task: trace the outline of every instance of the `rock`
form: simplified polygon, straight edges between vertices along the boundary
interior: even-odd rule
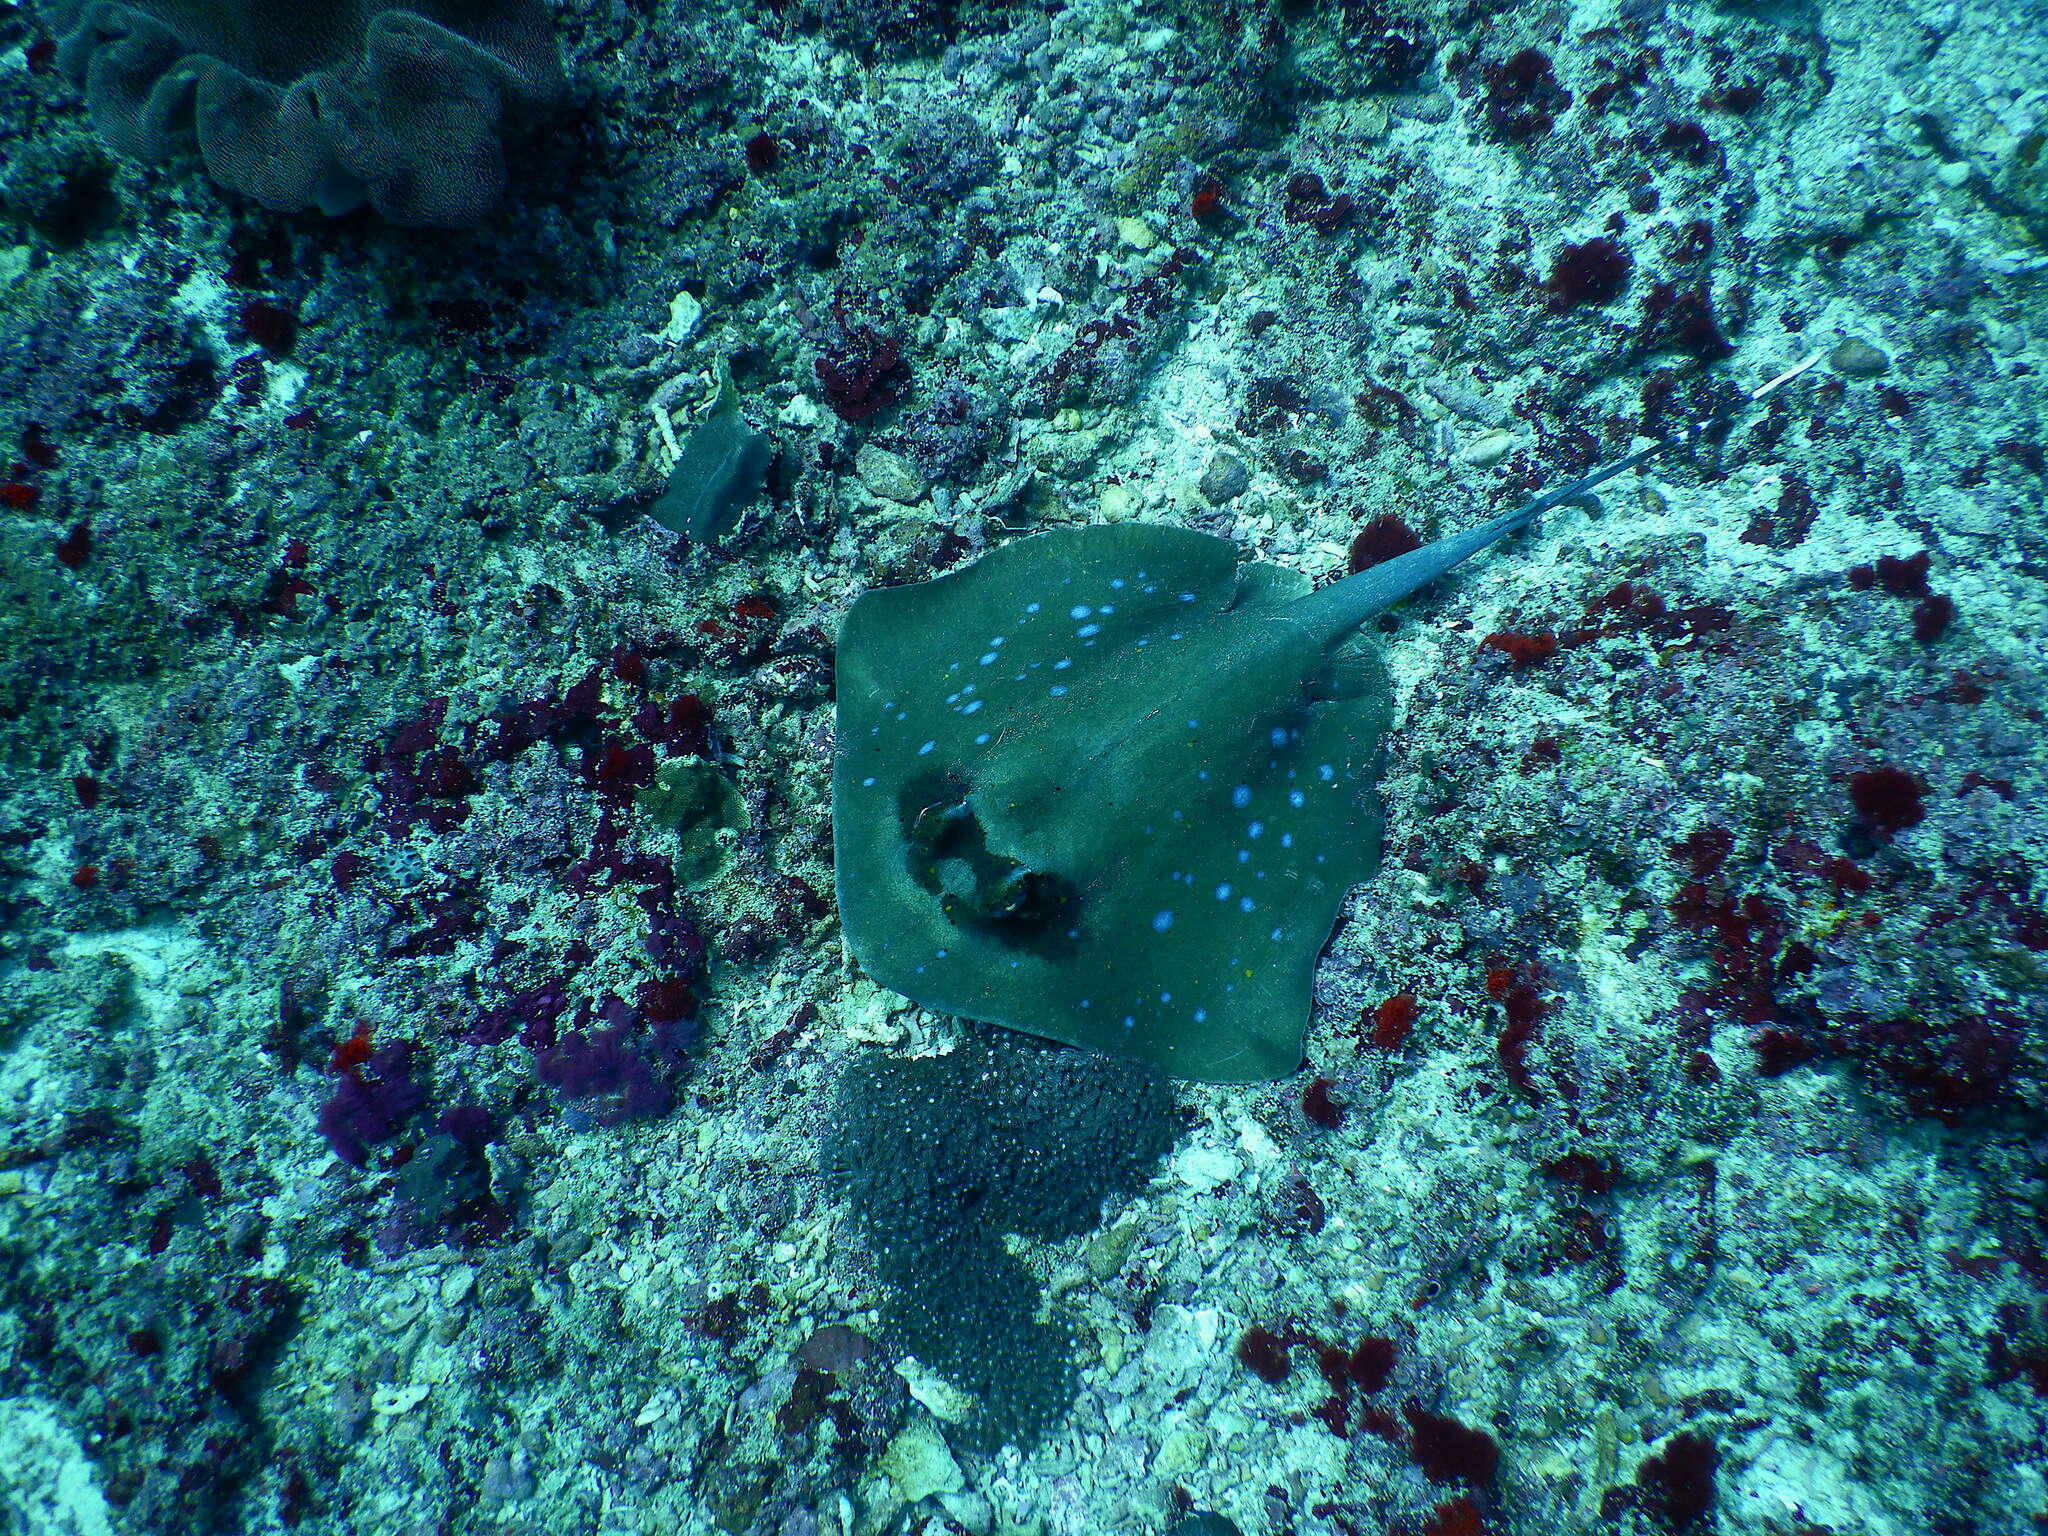
[[[938,1496],[940,1505],[952,1522],[973,1536],[988,1536],[994,1524],[994,1512],[988,1497],[971,1488],[956,1492],[941,1492]]]
[[[921,1418],[905,1426],[891,1442],[879,1461],[879,1470],[886,1476],[905,1505],[913,1505],[934,1494],[954,1494],[966,1488],[964,1475],[943,1437],[931,1422]]]
[[[1119,237],[1125,244],[1139,251],[1150,250],[1157,242],[1157,235],[1142,217],[1126,216],[1115,220]]]
[[[1481,434],[1463,446],[1458,455],[1461,462],[1473,468],[1487,468],[1499,462],[1515,447],[1515,434],[1502,430],[1493,430]]]
[[[1424,389],[1439,403],[1465,419],[1490,428],[1503,428],[1512,420],[1512,413],[1506,405],[1489,399],[1444,378],[1432,378],[1424,382]]]
[[[921,1363],[912,1357],[900,1361],[896,1368],[911,1396],[942,1422],[957,1425],[964,1424],[973,1413],[974,1400],[958,1388],[927,1370]]]
[[[879,498],[904,505],[914,505],[924,498],[927,487],[922,475],[908,459],[870,443],[860,449],[855,462],[856,474],[865,488]]]
[[[1084,1263],[1090,1275],[1099,1282],[1107,1281],[1120,1272],[1139,1236],[1136,1222],[1123,1222],[1098,1233],[1089,1243],[1084,1253]]]
[[[1847,377],[1862,378],[1876,378],[1889,370],[1890,360],[1886,354],[1873,345],[1858,338],[1846,338],[1834,348],[1829,357],[1829,362],[1834,371]]]
[[[1250,471],[1241,459],[1226,451],[1220,451],[1212,459],[1198,481],[1198,489],[1211,506],[1219,506],[1242,494],[1250,482]]]
[[[753,430],[740,409],[738,396],[728,375],[722,375],[718,396],[711,410],[678,445],[678,455],[663,493],[648,509],[648,515],[663,526],[696,541],[715,539],[731,531],[761,494],[776,450],[770,437]]]
[[[1173,1170],[1181,1182],[1199,1191],[1210,1192],[1237,1177],[1242,1171],[1242,1163],[1228,1151],[1220,1148],[1191,1145],[1183,1150],[1173,1161]]]
[[[1211,1448],[1210,1436],[1198,1425],[1183,1422],[1175,1426],[1164,1438],[1151,1468],[1151,1473],[1156,1479],[1166,1482],[1176,1481],[1187,1476],[1203,1463]]]
[[[1395,115],[1409,120],[1435,124],[1447,122],[1456,108],[1448,94],[1436,93],[1419,96],[1399,96],[1394,99],[1392,109]]]
[[[703,309],[702,302],[686,290],[677,293],[671,301],[668,321],[661,333],[661,339],[671,343],[679,343],[688,339],[696,332],[701,320]]]

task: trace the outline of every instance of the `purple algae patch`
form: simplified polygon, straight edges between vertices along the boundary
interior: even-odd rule
[[[332,1097],[322,1107],[316,1123],[337,1157],[357,1168],[365,1164],[370,1146],[390,1140],[425,1103],[425,1089],[411,1076],[418,1047],[411,1041],[395,1041],[375,1049],[361,1065],[350,1068],[340,1080]]]

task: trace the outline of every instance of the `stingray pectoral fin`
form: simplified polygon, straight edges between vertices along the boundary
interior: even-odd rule
[[[1307,681],[1307,696],[1312,702],[1361,699],[1385,688],[1385,670],[1376,648],[1360,636],[1339,646],[1328,655],[1319,671]]]

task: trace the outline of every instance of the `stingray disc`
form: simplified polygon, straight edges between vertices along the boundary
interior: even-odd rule
[[[1373,789],[1388,718],[1388,687],[1375,653],[1354,639],[1329,652],[1288,611],[1309,583],[1273,565],[1239,565],[1231,542],[1163,525],[1110,525],[1053,531],[1009,543],[955,574],[861,596],[840,632],[834,803],[838,900],[850,949],[874,979],[924,1005],[1072,1044],[1142,1059],[1178,1076],[1217,1081],[1269,1080],[1299,1066],[1316,962],[1346,891],[1377,868],[1381,816]]]

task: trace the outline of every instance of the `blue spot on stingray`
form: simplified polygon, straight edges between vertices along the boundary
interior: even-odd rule
[[[935,740],[927,740],[918,750],[918,756],[926,755],[934,750],[937,744]]]
[[[1076,620],[1086,619],[1093,611],[1089,605],[1076,605],[1070,609],[1069,618]]]
[[[1255,820],[1247,826],[1247,833],[1248,837],[1255,839],[1261,835],[1264,829],[1263,822]]]
[[[998,653],[994,651],[990,651],[979,657],[979,665],[986,666],[992,665],[998,658]]]
[[[1070,668],[1073,664],[1072,658],[1062,658],[1054,663],[1054,670],[1062,670]]]
[[[1233,806],[1240,809],[1249,805],[1251,798],[1251,791],[1248,785],[1240,784],[1232,791],[1232,802]]]
[[[1152,926],[1155,932],[1165,933],[1172,927],[1174,916],[1172,910],[1162,910],[1152,918]]]
[[[1289,791],[1288,799],[1291,806],[1299,809],[1305,802],[1305,797],[1299,789]]]
[[[1226,883],[1218,886],[1215,891],[1215,898],[1220,901],[1228,900],[1232,892],[1232,887]]]
[[[989,732],[978,733],[974,739],[975,745],[985,745],[991,738]]]
[[[1066,687],[1062,685],[1052,685],[1049,690],[1050,696],[1055,698],[1064,696],[1068,691]]]
[[[1239,909],[1243,912],[1248,913],[1254,910],[1254,902],[1252,898],[1248,896],[1240,897],[1239,904]]]
[[[877,782],[877,778],[870,776],[863,779],[863,787],[873,787]]]
[[[1088,623],[1078,627],[1075,633],[1077,637],[1085,639],[1100,633],[1101,628],[1100,624]]]
[[[979,710],[986,701],[980,699],[976,699],[965,705],[961,712],[964,714],[971,714]]]

